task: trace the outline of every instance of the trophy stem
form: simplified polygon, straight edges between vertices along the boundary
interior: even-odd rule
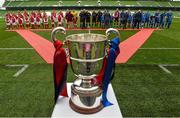
[[[92,79],[82,79],[82,81],[81,86],[85,88],[91,88],[92,87],[91,80]]]

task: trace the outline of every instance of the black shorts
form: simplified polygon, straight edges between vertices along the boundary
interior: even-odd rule
[[[119,18],[114,18],[115,23],[116,22],[119,22]]]

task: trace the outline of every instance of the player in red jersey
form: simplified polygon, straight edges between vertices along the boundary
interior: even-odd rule
[[[23,17],[24,16],[25,17],[29,17],[29,15],[26,9],[24,9]]]
[[[49,28],[48,17],[45,11],[43,13],[43,18],[44,28],[47,29]]]
[[[54,20],[54,26],[56,27],[58,24],[58,20],[56,12],[56,10],[53,10],[52,13]]]
[[[20,17],[18,17],[18,28],[22,29],[23,27],[23,19]]]
[[[60,11],[58,15],[58,26],[63,26],[63,13]]]
[[[34,29],[35,27],[35,20],[33,15],[31,15],[30,18],[31,28]]]
[[[5,16],[6,28],[6,29],[10,29],[11,27],[11,16],[9,12],[7,12]]]
[[[51,20],[51,27],[54,28],[54,18],[52,12],[51,14],[51,18],[50,16]]]
[[[16,17],[13,15],[11,16],[12,28],[12,29],[16,29],[17,27]]]
[[[26,28],[29,28],[30,26],[29,18],[30,17],[26,16],[25,17]]]
[[[36,28],[40,28],[41,20],[40,21],[40,16],[37,15],[36,18]]]

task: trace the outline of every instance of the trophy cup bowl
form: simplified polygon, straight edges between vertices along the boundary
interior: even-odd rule
[[[67,36],[64,45],[65,43],[68,48],[69,52],[70,64],[73,72],[76,78],[71,87],[71,97],[69,101],[70,107],[75,111],[84,114],[90,114],[95,113],[99,111],[103,108],[103,106],[101,102],[102,89],[96,83],[96,77],[100,72],[103,66],[104,58],[106,58],[108,45],[108,34],[109,36],[110,32],[114,32],[117,33],[118,31],[114,29],[110,28],[106,31],[106,35],[97,34],[91,33],[75,34]],[[66,32],[64,28],[62,27],[56,27],[52,32],[52,38],[55,38],[56,32],[61,31],[64,33]]]

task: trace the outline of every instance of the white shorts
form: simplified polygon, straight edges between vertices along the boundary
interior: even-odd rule
[[[38,25],[42,24],[40,22],[36,22],[37,26]]]
[[[44,22],[44,24],[48,24],[48,22]]]
[[[10,26],[12,24],[10,23],[6,23],[7,26]]]

